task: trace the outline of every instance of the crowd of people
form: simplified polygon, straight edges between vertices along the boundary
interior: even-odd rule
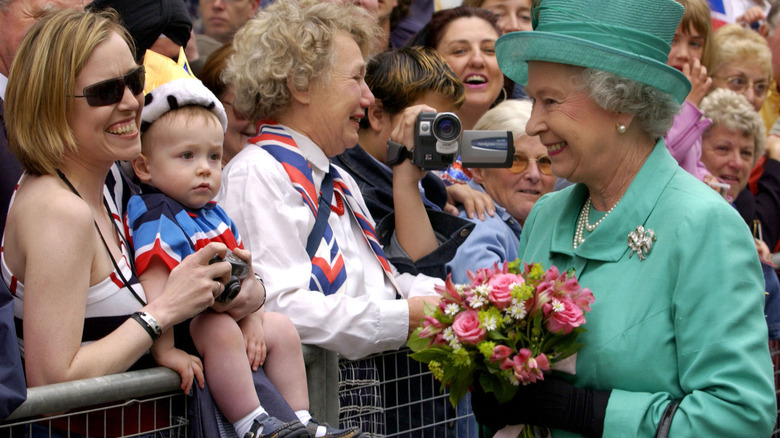
[[[707,0],[465,0],[462,5],[442,5],[430,0],[198,0],[81,1],[0,0],[0,269],[5,349],[0,376],[33,387],[159,365],[175,370],[196,405],[214,403],[194,420],[208,437],[227,427],[238,437],[353,437],[403,433],[409,425],[436,427],[433,433],[490,436],[509,425],[532,425],[555,436],[769,436],[776,424],[777,403],[769,341],[780,339],[780,72],[780,5],[767,0],[725,1],[735,22],[716,27]],[[378,382],[391,371],[395,380],[415,371],[375,355],[401,349],[439,299],[436,289],[447,281],[469,283],[471,271],[519,259],[569,270],[595,295],[572,376],[551,372],[503,404],[476,385],[456,409],[388,419]],[[474,167],[452,154],[447,169],[427,168],[413,158],[421,137],[420,116],[449,112],[463,130],[507,132],[512,141],[505,167]],[[302,343],[333,351],[340,357],[340,424],[326,424],[310,414]],[[54,423],[54,431],[32,426],[28,436],[63,436],[99,427],[121,436],[120,407],[101,419]],[[24,399],[22,393],[3,398],[0,415],[7,415]]]

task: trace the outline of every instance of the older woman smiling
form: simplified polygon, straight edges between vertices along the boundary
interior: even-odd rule
[[[763,310],[764,282],[753,239],[736,211],[705,185],[679,167],[666,148],[663,137],[691,86],[683,74],[666,64],[674,33],[684,8],[672,0],[540,0],[534,3],[534,32],[514,32],[499,39],[495,48],[503,72],[522,84],[535,103],[527,128],[528,135],[539,135],[551,158],[553,173],[577,184],[539,199],[528,217],[520,240],[519,258],[576,271],[580,284],[591,289],[595,298],[577,356],[576,374],[565,379],[552,374],[540,382],[522,387],[510,402],[499,405],[491,395],[475,392],[472,406],[479,422],[495,427],[511,424],[531,424],[552,429],[552,437],[577,435],[592,436],[769,436],[775,423],[776,404]],[[722,256],[729,253],[729,269],[722,269]]]
[[[475,128],[479,130],[490,130],[511,131],[514,137],[515,153],[512,168],[472,168],[473,180],[468,183],[473,189],[485,192],[493,199],[496,206],[496,213],[493,217],[487,216],[484,221],[474,220],[476,225],[470,237],[461,245],[452,261],[446,265],[452,274],[453,280],[459,283],[469,283],[466,271],[491,266],[495,263],[514,260],[517,254],[520,234],[524,223],[535,202],[543,195],[553,191],[556,179],[551,170],[551,162],[546,149],[538,136],[530,136],[526,134],[526,124],[531,114],[532,105],[529,101],[509,100],[502,103],[487,112],[477,123]],[[467,217],[465,210],[461,208],[460,217]]]

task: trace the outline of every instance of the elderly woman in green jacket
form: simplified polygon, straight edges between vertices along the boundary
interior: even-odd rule
[[[526,221],[519,248],[520,259],[575,270],[581,284],[591,289],[596,299],[582,335],[575,376],[546,375],[544,382],[523,386],[512,401],[500,406],[492,396],[477,391],[472,403],[478,422],[496,429],[508,424],[531,424],[552,429],[552,436],[652,437],[658,432],[660,436],[769,437],[775,422],[776,404],[763,310],[764,291],[761,270],[751,235],[739,215],[712,190],[680,168],[664,146],[663,136],[691,86],[681,73],[666,65],[670,41],[684,9],[672,0],[538,0],[533,7],[534,32],[516,32],[500,38],[496,46],[500,67],[509,78],[524,84],[535,105],[526,129],[530,135],[539,135],[550,156],[554,174],[577,184],[539,199]]]

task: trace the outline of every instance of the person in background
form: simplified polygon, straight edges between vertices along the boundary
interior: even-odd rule
[[[769,132],[777,119],[780,112],[780,89],[777,88],[780,83],[780,32],[776,32],[778,25],[778,19],[780,19],[780,4],[775,3],[771,8],[766,18],[761,26],[760,32],[766,39],[771,52],[772,66],[772,78],[768,92],[760,113],[764,121],[767,132]]]
[[[306,0],[273,2],[240,30],[233,41],[235,51],[223,76],[234,88],[234,108],[259,125],[258,133],[223,170],[223,184],[217,200],[240,229],[245,247],[252,252],[252,264],[264,279],[268,295],[267,309],[289,315],[298,330],[302,342],[334,351],[348,359],[358,359],[374,353],[401,348],[423,318],[424,303],[438,303],[433,287],[442,281],[421,275],[400,274],[388,263],[374,231],[374,224],[356,183],[344,170],[330,163],[330,159],[357,145],[359,123],[375,100],[364,80],[367,59],[375,45],[379,32],[373,17],[359,6]],[[360,387],[360,381],[378,379],[372,358],[357,363],[347,362],[342,379],[344,387],[356,382],[350,379],[362,371],[355,386]],[[366,414],[367,429],[382,421],[381,404],[357,408]],[[356,407],[342,402],[340,412],[348,415]],[[371,403],[381,402],[381,395],[370,394]],[[355,393],[344,391],[344,400]]]
[[[703,97],[710,91],[712,80],[708,74],[708,67],[712,62],[713,52],[712,27],[709,6],[705,0],[676,0],[686,8],[682,18],[675,32],[668,58],[667,64],[683,73],[692,84],[691,91],[683,103],[680,113],[675,117],[673,126],[665,136],[666,146],[683,169],[702,180],[711,180],[705,166],[701,162],[701,135],[710,123],[702,114],[698,107]]]
[[[450,197],[456,198],[473,217],[476,213],[484,218],[486,209],[492,208],[492,201],[486,196],[460,185],[447,187],[435,174],[423,172],[408,160],[393,164],[392,168],[387,165],[387,142],[405,120],[413,127],[414,121],[408,119],[420,113],[420,108],[408,109],[414,114],[406,114],[408,108],[426,104],[426,111],[449,112],[457,110],[464,100],[463,85],[439,54],[431,48],[408,47],[375,55],[367,65],[366,82],[376,101],[367,109],[365,118],[361,119],[358,145],[333,158],[332,162],[345,169],[358,183],[369,211],[377,223],[377,233],[389,259],[401,272],[422,273],[444,279],[446,275],[445,265],[454,255],[456,249],[465,240],[473,226],[445,211],[456,207],[448,202]]]
[[[526,125],[531,114],[532,102],[521,100],[507,100],[488,111],[475,125],[476,130],[511,131],[514,139],[515,153],[512,168],[472,168],[473,179],[468,183],[470,187],[490,195],[496,207],[496,214],[482,221],[474,220],[476,226],[470,237],[459,247],[455,256],[446,266],[456,283],[471,283],[466,271],[492,267],[494,263],[514,260],[517,256],[519,240],[524,223],[532,207],[539,198],[554,189],[556,178],[552,173],[550,160],[547,150],[538,137],[526,134]],[[467,217],[465,211],[461,209],[461,217]]]
[[[215,40],[224,45],[230,42],[237,31],[249,20],[255,15],[260,6],[260,0],[199,0],[198,5],[199,16],[201,21],[202,30],[202,34]]]
[[[721,27],[714,34],[714,55],[710,74],[713,79],[713,88],[728,88],[744,95],[756,111],[760,110],[766,97],[772,75],[771,53],[766,40],[758,33],[735,24],[729,24]]]
[[[221,76],[227,64],[227,60],[233,53],[232,45],[225,45],[210,55],[200,72],[198,77],[208,89],[216,95],[225,108],[228,120],[228,126],[224,137],[222,161],[224,167],[246,144],[248,139],[256,134],[256,127],[242,114],[235,110],[232,103],[235,97],[233,87],[223,81]]]
[[[473,212],[478,209],[484,218],[485,202],[492,208],[492,202],[483,195],[462,185],[446,186],[437,175],[423,171],[406,159],[387,165],[388,141],[392,139],[408,141],[407,131],[414,130],[416,116],[422,111],[450,112],[457,110],[465,98],[463,85],[441,56],[434,49],[421,47],[405,47],[373,56],[366,67],[366,82],[375,99],[360,122],[359,145],[333,158],[332,162],[345,170],[356,179],[371,215],[377,222],[377,233],[390,262],[401,272],[422,273],[444,279],[447,273],[444,265],[451,260],[459,246],[466,242],[474,225],[446,211],[449,191],[455,196],[477,195],[463,200]],[[387,434],[392,435],[412,428],[417,424],[437,424],[432,433],[442,436],[455,431],[448,431],[448,427],[471,428],[471,436],[477,433],[474,421],[460,420],[448,423],[447,419],[457,417],[446,401],[439,399],[424,404],[410,415],[398,415],[396,410],[386,410]],[[397,397],[400,401],[417,393],[400,384],[391,383],[422,373],[416,364],[386,358],[378,364],[383,375],[388,377],[383,398]],[[439,388],[430,375],[420,377],[422,385]],[[469,413],[467,401],[462,404],[464,417]],[[413,148],[414,144],[404,144],[405,151]]]
[[[495,56],[495,42],[501,34],[496,15],[484,9],[469,7],[458,7],[434,12],[430,22],[408,42],[408,46],[421,46],[433,48],[440,53],[463,83],[466,90],[466,100],[456,113],[460,120],[464,130],[472,129],[477,120],[489,109],[498,102],[503,100],[512,92],[504,89],[505,81]],[[449,168],[440,175],[448,185],[459,183],[464,185],[471,177],[470,172],[462,166],[458,158]]]
[[[763,308],[764,283],[754,240],[737,212],[715,192],[678,166],[662,140],[692,85],[682,73],[667,64],[670,44],[685,9],[673,0],[626,0],[610,2],[599,0],[539,0],[531,13],[538,18],[534,31],[510,33],[497,41],[496,50],[502,72],[525,86],[535,103],[525,131],[539,136],[549,152],[553,173],[576,184],[540,198],[526,220],[519,246],[519,259],[565,270],[574,269],[580,284],[590,289],[596,298],[580,336],[575,375],[547,374],[541,382],[520,387],[515,397],[504,405],[480,391],[473,392],[473,407],[478,422],[498,428],[508,424],[528,424],[549,428],[553,437],[572,436],[618,437],[687,436],[745,437],[770,435],[777,416],[776,396]],[[724,269],[723,255],[728,254],[728,269]]]
[[[532,31],[532,21],[530,13],[532,0],[464,0],[463,6],[468,6],[486,9],[492,12],[498,16],[498,24],[504,34],[516,31]]]
[[[765,303],[765,312],[770,339],[778,339],[780,335],[780,291],[777,276],[770,260],[771,256],[767,245],[762,239],[762,229],[770,229],[774,238],[779,206],[776,201],[780,198],[780,181],[766,182],[760,186],[761,192],[756,196],[745,190],[750,170],[765,148],[765,138],[763,122],[744,96],[727,89],[718,89],[709,94],[702,102],[701,108],[707,118],[712,119],[712,124],[703,136],[702,160],[712,174],[720,182],[730,186],[723,194],[726,200],[734,206],[754,233],[764,276],[766,294]]]

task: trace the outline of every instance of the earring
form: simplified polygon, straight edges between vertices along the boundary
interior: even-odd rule
[[[617,128],[618,133],[623,134],[627,131],[627,126],[623,124],[619,124],[618,123]]]

